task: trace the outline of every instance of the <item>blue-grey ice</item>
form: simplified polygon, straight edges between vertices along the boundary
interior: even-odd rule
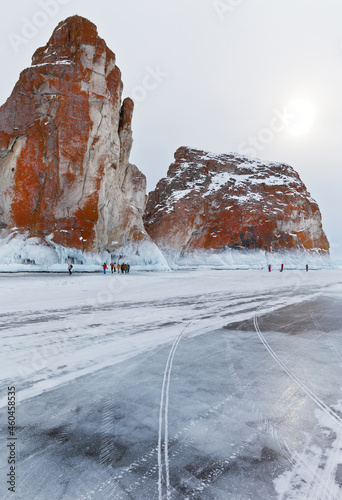
[[[133,272],[129,275],[88,275],[20,274],[0,276],[1,314],[0,424],[1,428],[0,483],[1,499],[32,500],[228,500],[302,499],[337,500],[342,497],[342,316],[342,272],[334,270],[310,271],[235,271],[203,270],[156,273]],[[17,472],[15,497],[7,489],[7,386],[15,386],[17,393]]]

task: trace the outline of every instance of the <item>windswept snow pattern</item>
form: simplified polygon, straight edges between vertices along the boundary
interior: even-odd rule
[[[16,499],[59,500],[226,500],[230,498],[238,500],[339,500],[342,489],[342,399],[341,386],[342,364],[342,271],[223,271],[205,269],[164,273],[134,272],[128,275],[90,275],[24,274],[0,275],[1,310],[0,411],[1,432],[0,495],[4,500],[13,498],[6,485],[7,461],[7,387],[15,385],[17,394],[18,471]]]

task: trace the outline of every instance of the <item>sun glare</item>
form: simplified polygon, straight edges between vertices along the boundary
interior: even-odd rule
[[[298,99],[291,102],[286,108],[289,123],[288,126],[288,132],[292,135],[300,136],[309,133],[311,129],[315,119],[315,110],[313,106],[310,102],[303,100]]]

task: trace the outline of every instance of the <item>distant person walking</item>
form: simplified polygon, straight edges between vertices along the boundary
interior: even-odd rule
[[[121,267],[119,263],[118,263],[116,267],[117,267],[117,272],[120,273],[120,271]]]
[[[72,275],[72,270],[73,266],[69,261],[68,264],[68,269],[69,275]]]
[[[121,273],[124,273],[125,271],[125,265],[123,262],[121,265]]]
[[[269,264],[268,267],[268,271],[271,272],[271,264]]]
[[[112,263],[110,265],[112,275],[115,271],[114,264],[115,263]]]
[[[127,272],[128,274],[130,270],[130,266],[128,263],[127,265]]]
[[[103,268],[104,274],[106,274],[106,271],[108,267],[106,263],[105,262],[102,266]]]
[[[308,272],[309,268],[308,264],[306,264],[306,272]]]
[[[280,272],[283,272],[284,268],[284,264],[281,264]]]

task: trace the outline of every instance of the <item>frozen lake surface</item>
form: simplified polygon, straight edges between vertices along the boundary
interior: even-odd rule
[[[1,312],[0,417],[1,436],[0,469],[0,495],[2,499],[49,500],[170,500],[286,499],[337,500],[342,497],[342,271],[286,272],[197,270],[166,273],[132,273],[128,275],[80,275],[28,274],[0,275]],[[8,455],[7,386],[15,386],[17,394],[16,494],[7,491]]]

